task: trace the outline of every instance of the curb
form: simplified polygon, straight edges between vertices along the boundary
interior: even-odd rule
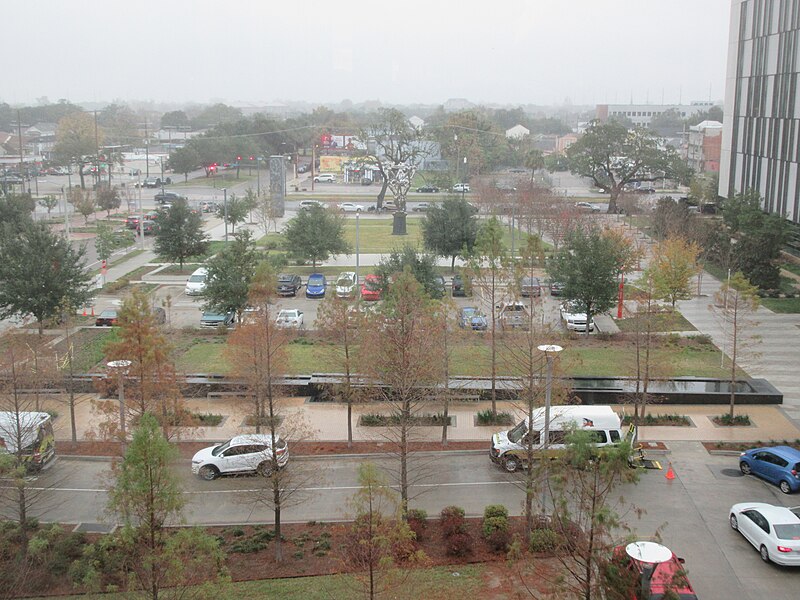
[[[291,455],[291,460],[312,460],[353,459],[367,459],[370,457],[384,457],[394,455],[393,451],[357,454],[335,454],[313,455],[309,454],[297,455]],[[463,450],[453,449],[455,450],[433,451],[413,451],[409,454],[431,456],[454,455],[479,455],[488,454],[487,450],[483,449]],[[90,461],[103,462],[121,458],[120,456],[68,455],[59,454],[58,458],[82,461]],[[191,460],[187,458],[182,460]]]

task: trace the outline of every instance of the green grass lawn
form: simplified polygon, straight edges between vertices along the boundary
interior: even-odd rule
[[[407,218],[407,236],[392,236],[392,218],[382,218],[380,219],[359,219],[359,253],[389,253],[395,249],[400,249],[406,245],[410,245],[422,249],[422,235],[420,226],[421,218]],[[356,244],[356,217],[348,217],[345,226],[345,238],[355,252]]]
[[[654,315],[651,330],[657,332],[688,331],[696,331],[696,328],[677,311],[673,312]],[[615,321],[621,331],[626,332],[636,331],[637,327],[636,318],[628,318]]]
[[[184,182],[183,175],[180,174],[172,176],[172,183],[164,189],[203,187],[215,187],[219,189],[250,181],[257,182],[257,176],[254,168],[252,175],[248,175],[247,168],[242,168],[238,180],[235,169],[220,172],[216,177],[200,177]],[[262,186],[268,182],[268,174],[261,174]]]
[[[563,343],[565,349],[560,358],[562,372],[569,376],[630,376],[633,371],[635,349],[629,344],[604,344],[600,340],[590,347],[574,345],[570,348],[570,341],[566,339]],[[723,378],[729,375],[726,369],[720,369],[720,352],[710,344],[684,341],[687,346],[670,345],[654,351],[653,358],[654,364],[672,363],[671,376],[689,376]],[[288,372],[294,374],[309,374],[317,372],[334,372],[340,370],[339,354],[332,345],[308,338],[308,342],[292,343],[288,346]],[[224,337],[218,341],[206,341],[198,340],[191,344],[187,344],[183,353],[179,351],[176,366],[180,372],[209,372],[225,374],[230,368],[224,355]],[[454,376],[487,376],[491,375],[490,348],[484,336],[477,332],[457,345],[453,355],[450,371]],[[516,370],[505,341],[498,340],[498,375],[514,375]]]
[[[792,262],[787,262],[780,263],[780,267],[795,274],[796,275],[800,275],[800,264]]]
[[[302,598],[306,600],[343,600],[361,596],[361,583],[352,575],[342,575],[338,574],[310,577],[300,577],[281,579],[268,579],[233,583],[221,585],[215,597],[222,599],[243,598]],[[403,584],[391,589],[391,598],[399,600],[415,600],[419,598],[440,599],[444,598],[477,596],[484,588],[483,578],[486,568],[484,564],[446,566],[416,569],[399,575]],[[62,596],[50,596],[46,600],[66,600],[70,599],[93,600],[120,600],[129,597],[122,593],[97,594]]]
[[[85,328],[77,331],[71,338],[74,351],[74,362],[73,366],[74,372],[79,373],[91,372],[93,368],[105,359],[104,348],[107,343],[117,341],[117,328],[105,329]],[[66,339],[57,345],[59,356],[67,353]]]
[[[800,298],[761,298],[761,304],[766,308],[776,313],[800,313]]]

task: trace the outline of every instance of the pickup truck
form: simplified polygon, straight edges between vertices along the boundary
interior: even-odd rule
[[[497,313],[502,329],[519,329],[528,330],[530,322],[530,313],[528,307],[522,302],[510,302],[506,303],[502,303],[497,306]]]

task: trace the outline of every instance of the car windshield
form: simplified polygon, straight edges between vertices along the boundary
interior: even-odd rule
[[[281,310],[279,314],[279,318],[293,318],[297,316],[296,311],[294,310]]]
[[[365,288],[368,290],[372,291],[376,291],[380,288],[379,287],[377,280],[371,278],[367,278],[365,282]]]
[[[523,436],[527,433],[528,429],[525,421],[521,421],[518,425],[509,431],[507,435],[509,440],[513,443],[519,443]]]
[[[206,275],[202,275],[198,274],[198,275],[191,275],[188,281],[194,283],[199,283],[204,281],[206,277]]]
[[[212,451],[212,455],[215,456],[219,456],[219,454],[223,452],[229,448],[232,440],[229,440],[224,443],[220,445],[213,448]]]
[[[279,275],[278,280],[281,283],[291,283],[293,278],[289,275]]]
[[[348,287],[352,285],[352,280],[348,278],[345,277],[341,278],[337,281],[337,286],[344,287]]]
[[[776,535],[779,539],[788,540],[800,540],[800,523],[795,523],[791,524],[775,524],[774,527]]]
[[[117,314],[115,310],[105,310],[101,312],[100,316],[103,317],[116,317],[116,313]]]
[[[320,276],[310,276],[308,280],[308,285],[319,286],[324,285],[324,280],[325,282],[324,276],[318,275]]]

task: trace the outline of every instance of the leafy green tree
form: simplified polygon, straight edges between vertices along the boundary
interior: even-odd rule
[[[188,174],[192,171],[198,168],[201,164],[201,157],[195,148],[191,146],[185,146],[172,152],[169,157],[168,165],[174,172],[184,174],[185,181],[188,181]]]
[[[188,117],[184,111],[180,110],[166,112],[161,118],[161,127],[189,127],[190,123]]]
[[[217,216],[227,222],[231,227],[232,232],[235,231],[236,224],[245,222],[252,207],[252,201],[250,196],[242,197],[230,193],[227,200],[227,208],[224,203],[219,205],[217,211]]]
[[[182,198],[174,202],[171,209],[163,214],[159,219],[159,225],[156,231],[154,250],[159,255],[169,260],[178,261],[181,268],[188,257],[204,255],[208,251],[209,243],[208,236],[203,230],[202,217],[191,210],[186,200]]]
[[[778,264],[782,249],[788,235],[788,224],[782,216],[774,214],[767,214],[761,208],[761,198],[757,191],[750,190],[726,200],[724,206],[724,220],[731,233],[736,239],[736,243],[733,247],[733,263],[753,284],[762,289],[778,289],[780,285],[780,269]]]
[[[123,548],[124,564],[119,566],[127,576],[127,592],[153,600],[164,597],[168,588],[170,597],[179,597],[188,592],[189,586],[217,580],[221,573],[224,559],[217,540],[199,529],[186,529],[173,534],[167,526],[181,522],[186,501],[179,478],[172,467],[178,457],[176,450],[161,433],[157,419],[147,412],[141,418],[122,462],[116,472],[115,482],[109,492],[109,509],[124,523],[119,538]]]
[[[95,135],[95,126],[93,118],[86,112],[74,112],[65,116],[58,121],[56,132],[56,142],[52,152],[62,164],[77,164],[82,189],[86,189],[83,171],[84,166],[94,160],[97,150],[97,144],[102,145],[104,141],[103,133],[99,130],[97,139]]]
[[[110,218],[110,211],[121,207],[121,200],[118,188],[103,186],[97,191],[96,198],[97,207],[107,212],[107,218]]]
[[[35,202],[30,194],[9,194],[4,196],[0,195],[0,228],[9,229],[12,234],[21,229],[23,225],[31,222],[32,218],[32,214],[35,209]]]
[[[52,210],[58,206],[59,202],[57,198],[53,195],[48,195],[38,201],[39,205],[47,210],[48,218],[50,215]]]
[[[218,103],[206,107],[198,114],[191,119],[192,126],[197,129],[201,129],[227,122],[233,122],[242,118],[242,113],[240,109],[226,105],[222,103]]]
[[[206,287],[204,291],[204,307],[208,310],[213,310],[221,312],[235,312],[239,321],[248,303],[249,287],[255,271],[259,258],[251,232],[246,229],[235,234],[233,242],[228,244],[214,257],[209,260],[207,264],[208,275]]]
[[[472,252],[478,232],[478,221],[473,209],[465,200],[455,197],[448,197],[440,204],[432,206],[426,214],[421,224],[424,244],[426,249],[438,255],[451,258],[451,271],[453,271],[456,257],[460,255],[465,256]]]
[[[97,114],[97,121],[104,133],[104,136],[108,143],[114,145],[129,145],[137,140],[138,126],[138,119],[135,113],[127,106],[122,104],[112,103]]]
[[[641,182],[652,182],[665,177],[688,181],[689,170],[676,151],[671,146],[663,146],[653,134],[647,130],[639,128],[631,130],[618,123],[611,121],[604,124],[593,122],[584,135],[567,149],[566,153],[572,173],[588,178],[598,187],[610,193],[608,213],[617,213],[617,200],[626,185]]]
[[[91,296],[89,285],[92,276],[84,270],[84,248],[75,249],[60,235],[54,233],[44,224],[29,222],[15,230],[11,227],[0,228],[0,318],[33,316],[37,321],[39,333],[43,332],[44,322],[60,315],[65,306],[73,310],[85,304]]]
[[[76,187],[71,189],[68,195],[68,202],[73,206],[76,211],[84,217],[85,224],[88,224],[88,219],[95,211],[97,207],[96,206],[95,200],[91,192]]]
[[[564,284],[563,296],[584,310],[587,316],[587,323],[591,323],[593,316],[612,307],[617,299],[618,278],[624,259],[618,255],[616,244],[596,226],[587,229],[575,228],[568,234],[565,245],[556,255],[548,267],[548,272],[551,278]],[[589,329],[587,325],[586,333],[588,337]]]
[[[394,250],[386,257],[382,258],[375,271],[379,278],[384,291],[388,289],[393,278],[407,269],[409,270],[416,281],[421,284],[429,297],[437,299],[442,297],[443,291],[437,282],[435,257],[427,254],[419,254],[413,246],[406,245],[400,250]]]
[[[698,259],[700,252],[699,246],[682,238],[669,238],[657,244],[649,269],[652,274],[656,296],[670,301],[673,311],[678,300],[691,298],[691,278],[698,273]]]
[[[103,222],[99,222],[97,226],[97,235],[94,242],[98,258],[102,260],[108,260],[115,250],[129,246],[134,240],[134,236],[133,232],[127,229],[121,232],[115,231],[113,227],[107,223]]]
[[[350,255],[351,248],[344,238],[345,217],[332,211],[326,210],[320,207],[313,207],[309,209],[300,211],[297,216],[289,221],[285,228],[286,247],[292,256],[299,259],[312,261],[312,266],[316,267],[318,262],[326,260],[330,255],[345,254]]]
[[[545,159],[541,150],[537,149],[529,149],[525,155],[523,165],[531,171],[530,180],[530,187],[534,188],[535,174],[536,171],[545,167]]]

